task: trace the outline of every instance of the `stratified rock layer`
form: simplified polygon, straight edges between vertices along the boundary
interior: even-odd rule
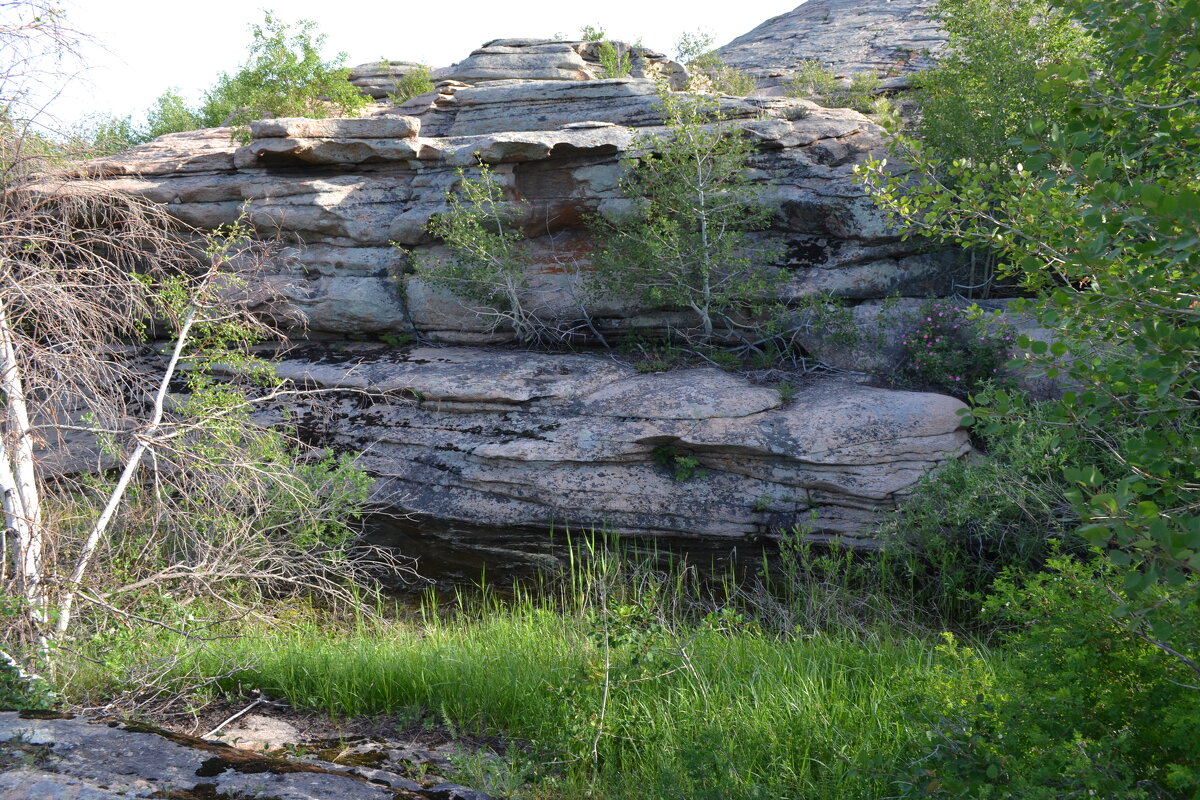
[[[933,65],[932,58],[945,46],[946,36],[930,13],[934,0],[809,0],[792,11],[771,19],[715,51],[730,65],[755,77],[761,90],[785,85],[803,62],[815,61],[830,69],[840,78],[862,73],[872,73],[891,81],[885,85],[903,85],[905,76]]]
[[[464,348],[419,348],[404,352],[376,345],[358,345],[335,353],[313,345],[278,362],[279,374],[307,385],[346,390],[318,415],[303,417],[305,429],[327,443],[362,452],[364,467],[380,478],[380,494],[405,509],[442,520],[478,525],[537,525],[684,536],[742,537],[772,534],[797,525],[810,526],[814,536],[866,537],[872,524],[931,469],[970,450],[958,420],[959,401],[941,395],[883,390],[836,379],[810,383],[785,402],[778,391],[712,368],[645,374],[606,358]]]
[[[353,345],[339,354],[314,345],[278,363],[281,376],[335,391],[322,415],[287,409],[316,439],[361,453],[382,498],[436,520],[486,526],[561,526],[684,536],[753,537],[811,523],[813,534],[869,541],[871,525],[927,472],[970,449],[951,397],[873,389],[848,380],[812,382],[785,403],[777,391],[710,368],[646,375],[606,358],[452,347],[443,349]],[[632,78],[598,79],[598,43],[496,39],[450,69],[435,71],[436,90],[358,120],[278,119],[253,123],[249,144],[239,145],[225,128],[172,135],[85,166],[75,178],[162,202],[182,223],[208,230],[246,215],[260,234],[281,240],[284,252],[267,278],[297,336],[385,339],[412,333],[433,342],[467,346],[511,342],[515,334],[411,275],[411,260],[446,256],[445,248],[427,232],[431,219],[449,209],[447,194],[482,162],[491,166],[528,240],[529,307],[552,324],[618,336],[694,327],[689,313],[584,291],[594,246],[586,224],[592,215],[615,217],[632,206],[619,190],[629,159],[647,156],[666,135],[654,74],[679,82],[686,74],[657,54],[643,53]],[[855,300],[948,291],[957,256],[901,240],[853,181],[854,167],[884,153],[882,130],[854,110],[828,109],[798,99],[718,97],[726,122],[757,145],[749,173],[774,213],[770,229],[754,234],[788,278],[779,297],[790,304],[824,293]],[[413,65],[393,62],[355,69],[355,85],[374,95]]]
[[[494,81],[472,86],[453,82],[371,118],[339,120],[268,120],[251,125],[252,142],[240,147],[224,128],[172,135],[86,166],[89,179],[163,203],[183,222],[204,229],[234,221],[245,207],[257,230],[288,245],[275,277],[309,335],[377,335],[417,329],[430,339],[465,344],[511,340],[511,332],[493,327],[458,301],[402,275],[410,258],[443,253],[426,228],[432,217],[447,210],[446,194],[459,180],[457,171],[486,161],[519,210],[519,224],[530,238],[532,305],[550,319],[578,316],[582,304],[601,332],[660,331],[681,325],[678,313],[611,298],[584,297],[581,288],[594,246],[585,228],[587,215],[619,213],[629,205],[618,189],[625,159],[653,148],[654,137],[665,135],[655,85],[650,79]],[[791,274],[781,299],[792,300],[823,292],[854,299],[930,294],[947,288],[956,256],[900,240],[852,180],[853,167],[881,151],[881,130],[852,109],[824,109],[803,100],[722,98],[722,109],[758,146],[751,171],[776,215],[771,229],[759,235],[782,254],[776,264]]]

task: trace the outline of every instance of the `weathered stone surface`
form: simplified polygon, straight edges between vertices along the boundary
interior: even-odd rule
[[[448,208],[445,197],[458,181],[456,170],[487,162],[519,211],[517,222],[530,238],[530,303],[569,328],[581,318],[579,283],[589,271],[592,245],[584,223],[589,214],[613,215],[629,206],[618,190],[623,161],[653,136],[665,135],[650,80],[625,79],[598,81],[500,81],[472,87],[455,87],[406,109],[407,115],[347,120],[270,120],[255,124],[256,139],[243,148],[219,131],[165,137],[115,158],[91,163],[88,173],[108,187],[134,192],[164,204],[184,223],[204,229],[234,221],[248,204],[248,217],[257,229],[290,245],[277,270],[309,335],[367,335],[407,328],[410,320],[430,337],[453,344],[511,340],[512,332],[481,321],[458,301],[408,281],[407,310],[391,278],[404,270],[408,256],[394,242],[418,258],[444,254],[426,230],[431,219]],[[722,98],[724,111],[760,145],[751,171],[776,213],[774,226],[760,237],[782,254],[777,264],[792,275],[782,296],[789,301],[824,291],[853,299],[941,292],[956,261],[952,254],[923,252],[918,245],[900,240],[851,181],[853,167],[881,147],[880,130],[853,110],[822,108],[802,100]],[[585,310],[601,334],[660,329],[689,322],[680,312],[591,296]],[[191,147],[201,147],[203,157],[191,158]]]
[[[818,61],[843,78],[864,72],[871,72],[885,78],[885,85],[902,83],[905,76],[932,65],[932,57],[944,47],[947,38],[930,14],[932,0],[809,0],[792,11],[770,19],[715,51],[730,65],[755,77],[760,90],[781,90],[803,61]]]
[[[967,434],[958,424],[959,401],[940,395],[882,390],[840,380],[812,382],[785,404],[777,391],[710,368],[645,375],[605,358],[463,348],[420,348],[404,353],[382,346],[360,345],[332,353],[309,346],[277,362],[281,376],[345,392],[322,429],[330,444],[364,452],[362,464],[378,478],[378,493],[414,513],[475,525],[551,525],[670,535],[734,537],[770,535],[816,516],[815,535],[870,539],[868,528],[929,470],[968,451]],[[682,482],[660,461],[676,455],[695,458],[705,474]]]
[[[341,770],[282,761],[160,730],[80,718],[38,719],[11,712],[0,712],[0,752],[15,754],[37,749],[31,763],[0,774],[0,795],[9,800],[104,800],[115,797],[158,797],[186,793],[190,796],[218,796],[271,797],[280,800],[396,800],[397,791]],[[408,792],[407,797],[433,796]]]
[[[600,61],[601,42],[566,41],[531,39],[497,39],[489,42],[471,53],[466,59],[450,67],[437,70],[434,74],[438,78],[467,83],[502,80],[564,81],[589,81],[606,77]],[[631,77],[644,78],[662,74],[676,90],[687,84],[686,68],[661,54],[644,47],[622,42],[611,42],[618,53],[630,55]]]
[[[147,143],[115,155],[103,157],[87,162],[76,170],[79,174],[90,177],[139,176],[177,176],[192,173],[210,174],[234,171],[233,155],[236,147],[230,128],[210,128],[181,133],[167,134]]]
[[[356,66],[349,69],[348,81],[365,94],[380,100],[396,92],[399,80],[405,75],[423,68],[420,63],[405,61],[388,61],[384,60]]]
[[[283,138],[329,138],[376,139],[415,138],[420,130],[420,121],[408,116],[382,115],[370,118],[330,119],[284,118],[255,121],[249,124],[252,137],[256,139]]]
[[[279,749],[291,744],[299,742],[302,738],[297,728],[286,721],[272,716],[251,713],[239,718],[219,731],[214,738],[229,745],[256,752]]]

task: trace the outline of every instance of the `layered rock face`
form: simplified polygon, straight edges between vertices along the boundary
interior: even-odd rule
[[[817,61],[842,78],[869,71],[885,79],[884,86],[902,86],[912,72],[932,66],[933,58],[945,45],[947,37],[930,14],[934,0],[809,0],[792,11],[769,20],[716,51],[730,65],[755,77],[759,87],[768,94],[779,93],[804,61]]]
[[[601,334],[659,333],[693,323],[685,313],[580,292],[595,245],[587,233],[587,216],[615,214],[630,207],[618,188],[629,158],[644,155],[666,134],[653,76],[596,80],[596,43],[496,40],[437,75],[437,90],[361,119],[279,119],[254,123],[243,146],[224,128],[167,136],[116,156],[91,162],[79,177],[161,202],[185,224],[208,230],[246,214],[261,235],[279,238],[285,249],[268,280],[286,300],[298,339],[379,339],[404,334],[459,347],[407,349],[376,344],[310,345],[278,363],[282,376],[335,391],[329,413],[304,417],[321,442],[363,452],[363,463],[379,480],[379,493],[408,510],[446,521],[495,526],[555,525],[689,536],[756,536],[814,521],[814,535],[859,537],[925,473],[969,449],[951,397],[874,389],[849,379],[807,383],[786,403],[777,391],[710,368],[642,376],[609,358],[480,349],[514,339],[450,295],[435,291],[410,274],[409,261],[445,253],[426,226],[449,207],[445,195],[480,162],[488,164],[519,212],[518,224],[529,239],[530,305],[546,318],[570,322],[583,312]],[[851,179],[853,166],[882,153],[882,131],[859,113],[794,99],[720,97],[727,123],[758,144],[751,172],[775,214],[771,228],[756,235],[771,243],[789,277],[780,299],[792,302],[824,292],[857,301],[893,295],[922,296],[947,291],[957,256],[901,241]],[[392,62],[357,69],[353,80],[375,96],[406,64]],[[641,73],[677,79],[679,69],[656,54],[642,54]]]
[[[936,394],[889,391],[840,380],[811,381],[786,402],[777,390],[710,367],[648,374],[599,356],[539,354],[477,348],[417,348],[406,352],[380,345],[362,344],[333,352],[313,344],[277,362],[280,374],[306,385],[343,390],[319,413],[302,414],[302,426],[320,442],[363,452],[363,465],[379,479],[378,492],[391,503],[432,518],[475,525],[536,525],[679,536],[739,537],[769,535],[800,525],[816,537],[836,537],[869,544],[869,527],[929,470],[970,450],[966,432],[959,427],[959,400]]]
[[[288,245],[278,276],[309,335],[376,335],[415,329],[436,342],[479,343],[512,339],[505,331],[488,332],[486,323],[453,298],[437,293],[403,272],[410,258],[439,253],[438,244],[425,230],[432,216],[447,210],[446,194],[458,181],[456,170],[487,162],[517,205],[534,256],[528,270],[537,308],[549,316],[578,314],[580,276],[586,274],[593,245],[585,231],[585,217],[628,208],[618,189],[625,158],[648,149],[653,136],[664,134],[653,80],[630,78],[607,80],[494,80],[472,86],[447,80],[435,92],[363,120],[268,120],[252,126],[253,141],[240,147],[224,128],[173,135],[89,165],[91,179],[162,202],[186,224],[208,229],[235,220],[244,206],[257,230]],[[752,166],[776,215],[772,229],[762,235],[776,244],[791,278],[782,294],[787,301],[822,292],[854,299],[935,293],[946,288],[955,256],[899,240],[851,180],[852,167],[880,151],[882,131],[854,110],[824,109],[800,99],[724,98],[721,108],[760,147]],[[587,309],[601,331],[660,330],[679,324],[678,314],[606,298]]]

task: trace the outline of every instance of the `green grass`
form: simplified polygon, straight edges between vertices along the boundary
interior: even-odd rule
[[[177,665],[189,677],[227,675],[220,685],[231,691],[255,688],[332,716],[394,714],[511,741],[504,769],[467,770],[459,779],[499,794],[538,798],[875,798],[897,794],[888,775],[902,773],[923,743],[931,716],[969,702],[993,682],[994,658],[942,638],[873,625],[780,624],[766,612],[700,598],[684,578],[644,568],[629,570],[591,552],[590,560],[575,569],[558,596],[552,591],[505,600],[490,596],[451,608],[427,608],[402,620],[323,624],[303,615],[289,626],[242,628],[235,637],[213,640]],[[108,653],[105,673],[79,676],[76,688],[122,674],[121,659],[137,660],[145,650],[163,648],[161,631],[156,646],[140,635]],[[811,605],[813,588],[796,594]]]
[[[499,734],[534,744],[518,766],[562,797],[586,796],[591,788],[603,797],[878,797],[889,793],[880,781],[852,768],[893,762],[925,728],[909,714],[923,702],[939,709],[951,694],[974,695],[977,674],[955,675],[957,659],[918,639],[877,637],[857,639],[828,635],[782,641],[758,632],[687,631],[686,657],[639,666],[636,646],[610,649],[609,696],[601,718],[605,680],[605,649],[585,623],[559,615],[525,610],[483,619],[335,634],[309,629],[272,637],[241,639],[216,652],[255,664],[236,679],[301,705],[342,716],[427,709],[460,729]],[[568,762],[551,769],[537,768],[545,760]]]

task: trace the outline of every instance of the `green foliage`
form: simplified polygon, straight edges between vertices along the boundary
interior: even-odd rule
[[[679,799],[882,797],[892,792],[885,772],[857,767],[895,761],[924,731],[911,712],[918,707],[958,707],[990,683],[993,662],[985,651],[968,655],[935,641],[878,631],[855,635],[845,631],[781,630],[773,613],[756,613],[699,596],[684,572],[626,565],[602,547],[581,546],[561,586],[564,594],[540,599],[523,592],[514,600],[460,601],[455,609],[426,605],[418,618],[339,626],[321,620],[250,630],[248,635],[218,639],[197,657],[199,674],[222,675],[222,687],[256,687],[296,705],[342,716],[401,712],[412,718],[417,708],[452,731],[511,740],[502,773],[488,776],[479,764],[463,763],[464,774],[499,780],[499,786],[523,786],[522,797]],[[829,580],[838,580],[845,552],[829,561]],[[251,665],[230,675],[229,664]]]
[[[1019,342],[1047,361],[1048,375],[1063,377],[1071,388],[1051,410],[1051,423],[1074,428],[1080,437],[1100,442],[1113,458],[1075,463],[1067,472],[1085,536],[1126,570],[1129,590],[1183,584],[1200,569],[1200,315],[1200,241],[1194,224],[1200,209],[1200,177],[1195,169],[1195,154],[1200,148],[1200,57],[1195,48],[1200,29],[1195,0],[1138,3],[1134,9],[1105,0],[1063,0],[1060,9],[1094,39],[1092,63],[1065,62],[1044,73],[1037,90],[1065,114],[1065,122],[1035,121],[1020,147],[1024,163],[1011,166],[960,161],[948,163],[920,155],[914,159],[923,180],[907,185],[875,164],[863,174],[869,190],[901,225],[934,237],[992,249],[1001,257],[1000,270],[1041,295],[1035,309],[1042,323],[1055,330],[1056,343]],[[987,431],[1003,423],[1017,410],[1008,394],[998,393],[974,414]],[[1112,15],[1145,14],[1145,26],[1111,25]]]
[[[708,470],[700,467],[696,457],[669,445],[662,445],[655,448],[652,455],[655,462],[660,466],[669,471],[677,482],[683,482],[696,478],[702,478],[710,474]]]
[[[834,73],[819,61],[812,59],[806,59],[797,65],[788,85],[788,95],[806,98],[818,97],[823,98],[831,96],[842,89],[842,85]]]
[[[167,89],[155,101],[146,114],[146,125],[140,136],[147,140],[153,139],[166,134],[195,130],[205,126],[205,122],[201,115],[187,106],[182,96],[174,89]]]
[[[1112,594],[1120,592],[1120,576],[1111,566],[1060,557],[1053,559],[1048,572],[1022,580],[1010,576],[997,582],[984,610],[1006,633],[1008,668],[1005,681],[967,707],[950,710],[932,732],[937,746],[919,759],[919,773],[910,784],[909,797],[1051,800],[1078,795],[1130,800],[1196,796],[1200,789],[1200,753],[1195,746],[1195,722],[1200,716],[1200,692],[1195,687],[1199,673],[1154,644],[1153,628],[1171,629],[1177,646],[1193,654],[1200,651],[1200,618],[1194,605],[1183,609],[1152,589],[1156,610],[1152,618],[1129,620],[1111,615]]]
[[[763,312],[773,301],[776,288],[787,276],[763,264],[768,254],[752,251],[746,232],[766,226],[772,211],[758,200],[759,191],[746,174],[754,144],[726,127],[714,99],[693,94],[673,94],[662,88],[660,106],[671,133],[667,138],[643,137],[635,145],[645,156],[627,163],[627,171],[621,182],[621,192],[635,204],[636,210],[617,219],[595,220],[594,229],[604,245],[596,260],[595,290],[608,296],[632,296],[655,306],[673,306],[691,309],[699,317],[702,341],[710,340],[718,323],[737,329],[755,327],[743,317]]]
[[[1010,395],[1019,409],[1004,425],[981,432],[979,443],[985,453],[969,459],[950,462],[920,482],[878,533],[903,555],[922,604],[932,613],[960,624],[976,624],[980,599],[1003,571],[1033,572],[1042,568],[1055,541],[1063,551],[1079,551],[1083,543],[1073,532],[1079,520],[1068,498],[1069,487],[1062,472],[1073,464],[1102,458],[1102,449],[1046,422],[1053,413],[1052,404],[1029,404],[1017,395]],[[984,389],[975,394],[975,402],[991,403],[1000,390]]]
[[[414,338],[413,334],[408,332],[402,332],[400,333],[388,333],[380,335],[379,339],[390,346],[397,348],[405,346],[412,342]]]
[[[624,45],[615,44],[607,39],[599,43],[598,56],[602,70],[602,77],[607,79],[624,78],[630,75],[632,68],[632,60],[630,48]]]
[[[1046,0],[939,0],[933,12],[948,36],[948,49],[935,68],[915,74],[914,79],[920,111],[916,134],[923,144],[947,162],[962,158],[981,164],[999,161],[1012,165],[1023,158],[1021,149],[1012,141],[1036,119],[1055,126],[1070,119],[1069,109],[1052,94],[1043,91],[1042,70],[1051,65],[1077,63],[1087,54],[1090,38],[1073,19]]]
[[[918,387],[929,388],[965,399],[980,389],[983,382],[998,385],[1008,384],[1004,371],[1015,336],[1010,327],[996,320],[988,320],[978,308],[964,310],[952,304],[940,301],[928,301],[919,309],[915,331],[902,335],[901,342],[906,356],[897,376],[901,381]]]
[[[411,98],[431,92],[435,89],[430,69],[424,65],[420,65],[400,76],[396,80],[392,92],[388,94],[388,101],[394,105],[399,105]]]
[[[77,137],[79,142],[78,153],[70,153],[79,157],[87,158],[113,154],[127,149],[148,140],[146,134],[135,127],[130,117],[101,116],[92,119],[87,125],[87,130]]]
[[[324,61],[320,52],[325,36],[316,33],[316,23],[303,20],[293,26],[267,12],[261,25],[251,25],[252,40],[247,61],[234,75],[222,74],[215,85],[207,94],[199,114],[207,126],[230,124],[241,126],[260,118],[293,116],[321,118],[336,114],[351,115],[362,109],[369,100],[347,81],[348,72],[344,67],[346,55],[341,53],[332,61]]]
[[[430,233],[444,240],[452,255],[447,259],[424,258],[416,262],[417,275],[430,284],[447,290],[471,304],[472,310],[487,320],[492,330],[502,326],[510,326],[522,342],[536,342],[541,334],[542,326],[526,307],[528,280],[524,269],[528,252],[522,233],[512,226],[522,213],[517,204],[506,201],[504,191],[491,168],[485,164],[480,164],[477,178],[469,177],[465,169],[457,169],[459,194],[452,191],[447,194],[448,211],[433,218],[428,227]]]
[[[605,41],[607,37],[606,31],[602,28],[598,26],[584,25],[581,30],[580,39],[585,42],[598,42]]]
[[[22,655],[19,651],[15,653],[8,650],[19,643],[15,641],[9,641],[7,636],[0,651],[0,709],[53,709],[62,702],[48,682],[39,675],[27,672],[14,657]],[[21,616],[23,599],[0,592],[0,624],[6,631],[15,630]]]
[[[892,113],[890,103],[880,103],[884,98],[876,98],[876,94],[881,85],[881,79],[873,72],[863,72],[855,74],[847,85],[819,61],[809,59],[799,63],[787,87],[787,95],[813,100],[828,108],[852,108],[863,113]]]
[[[676,60],[688,67],[691,77],[691,90],[696,91],[709,91],[737,96],[748,96],[756,89],[756,83],[753,77],[730,66],[713,51],[714,39],[711,34],[703,31],[682,34],[675,46]]]

